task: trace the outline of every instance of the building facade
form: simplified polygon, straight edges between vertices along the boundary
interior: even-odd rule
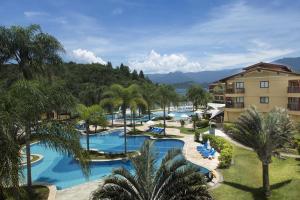
[[[252,105],[256,106],[259,112],[266,113],[275,107],[281,107],[287,109],[290,116],[294,121],[300,122],[300,74],[294,72],[286,66],[277,64],[265,63],[258,63],[245,68],[241,72],[222,79],[217,82],[220,84],[224,84],[224,100],[226,105],[224,112],[224,121],[234,122],[246,108]]]

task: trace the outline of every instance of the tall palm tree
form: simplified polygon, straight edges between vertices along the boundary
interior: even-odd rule
[[[170,105],[171,103],[175,104],[177,99],[176,95],[177,95],[174,88],[166,85],[161,85],[157,88],[156,92],[156,96],[158,101],[160,105],[163,110],[163,114],[164,128],[164,135],[166,135],[166,107]]]
[[[126,126],[127,128],[126,115],[126,109],[131,108],[132,110],[136,109],[139,104],[143,104],[147,105],[141,94],[138,86],[134,84],[133,84],[126,88],[120,85],[116,84],[113,84],[104,94],[104,100],[107,101],[111,101],[115,103],[115,105],[120,106],[122,111],[124,123],[124,149],[125,155],[127,152],[127,131]]]
[[[86,106],[82,104],[78,104],[76,109],[79,115],[79,119],[85,121],[86,131],[86,137],[87,149],[88,153],[90,149],[89,140],[90,129],[89,126],[90,126],[92,121],[94,120],[95,122],[95,118],[93,118],[97,115],[101,115],[102,111],[102,108],[98,105]]]
[[[131,159],[134,171],[132,173],[124,167],[114,170],[111,175],[104,180],[104,184],[95,191],[92,196],[92,200],[105,199],[110,200],[114,199],[133,200],[153,200],[157,199],[164,200],[176,199],[203,200],[207,200],[212,199],[208,192],[202,175],[198,173],[196,168],[185,159],[180,149],[174,149],[169,151],[163,159],[159,167],[155,167],[157,160],[156,153],[153,147],[153,141],[147,140],[141,148],[140,151],[140,155]]]
[[[19,151],[13,156],[20,158],[19,153],[24,144],[26,149],[27,169],[27,184],[30,190],[32,185],[31,172],[31,153],[30,142],[38,140],[47,147],[52,148],[58,151],[72,155],[79,159],[80,163],[85,174],[88,175],[88,166],[86,161],[87,157],[80,145],[79,136],[76,132],[73,131],[73,127],[69,124],[50,120],[42,121],[40,117],[43,113],[46,113],[52,104],[52,97],[47,96],[47,91],[41,83],[23,80],[21,80],[14,84],[8,93],[7,98],[3,101],[0,113],[1,115],[6,114],[6,118],[2,119],[8,120],[7,116],[14,116],[13,123],[3,123],[2,126],[7,132],[8,130],[12,139],[10,145],[12,146],[17,145]],[[12,169],[14,169],[15,177],[19,172],[19,166],[11,165]],[[63,96],[69,96],[63,91],[56,90],[62,97],[62,100],[66,100]]]
[[[186,92],[187,99],[193,103],[193,111],[198,109],[198,106],[201,105],[206,97],[205,90],[200,86],[202,85],[191,85],[193,86],[189,87],[187,93]]]
[[[145,83],[142,87],[141,90],[142,88],[142,93],[143,97],[147,104],[148,105],[147,110],[148,115],[148,119],[151,120],[151,110],[157,102],[156,101],[156,95],[155,93],[156,89],[155,85],[149,83]]]
[[[258,157],[262,163],[263,185],[264,191],[267,198],[271,193],[270,189],[269,176],[269,164],[271,163],[272,159],[273,152],[284,145],[286,143],[290,141],[293,129],[292,121],[290,119],[285,109],[279,108],[275,108],[271,111],[265,115],[258,113],[255,107],[250,107],[240,116],[237,122],[237,127],[238,131],[236,134],[238,140],[247,145],[251,147],[256,152]]]
[[[108,113],[110,113],[112,118],[111,119],[111,126],[114,127],[114,112],[117,106],[116,107],[115,103],[113,99],[106,98],[106,99],[101,100],[100,104],[102,108],[103,107]]]
[[[8,28],[1,26],[0,29],[0,64],[12,62],[13,63],[17,63],[18,67],[24,78],[28,80],[34,78],[36,74],[46,74],[45,65],[56,65],[62,63],[62,60],[59,54],[64,52],[63,47],[57,39],[50,35],[46,33],[42,32],[41,27],[35,24],[27,27],[16,26],[12,26]]]

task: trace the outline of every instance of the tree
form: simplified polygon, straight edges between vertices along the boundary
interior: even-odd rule
[[[205,103],[206,93],[204,89],[199,85],[191,85],[193,86],[189,87],[186,95],[188,100],[190,100],[193,104],[193,111],[198,109],[199,104],[200,105],[203,105]]]
[[[159,104],[163,110],[164,126],[164,135],[166,135],[166,130],[165,132],[166,126],[166,107],[170,105],[172,102],[175,103],[177,99],[178,98],[174,98],[176,95],[175,89],[172,87],[165,85],[161,85],[157,88],[156,93],[156,97],[159,103]]]
[[[89,125],[90,127],[91,123],[97,122],[95,116],[101,116],[102,110],[100,106],[98,105],[86,106],[82,104],[78,104],[76,109],[79,115],[79,119],[85,121],[86,133],[86,137],[87,149],[88,153],[90,149],[89,144],[89,138],[90,130]]]
[[[156,97],[156,89],[155,85],[147,83],[143,84],[143,85],[141,89],[142,89],[141,93],[142,92],[143,97],[146,102],[148,106],[147,107],[148,119],[151,120],[151,108],[153,108],[155,104],[156,102],[157,104]]]
[[[57,103],[60,100],[47,95],[52,94],[47,92],[49,88],[39,82],[20,80],[14,84],[2,102],[0,112],[0,116],[6,116],[1,119],[1,134],[5,133],[10,135],[9,145],[13,147],[16,146],[18,149],[17,153],[11,155],[11,160],[12,164],[10,168],[14,174],[12,175],[15,177],[19,175],[19,166],[16,161],[12,162],[16,158],[20,159],[20,155],[19,153],[24,144],[26,149],[27,171],[27,184],[30,190],[32,185],[31,172],[31,150],[30,142],[39,140],[41,144],[58,151],[72,155],[79,159],[79,161],[85,174],[88,175],[88,166],[86,160],[87,158],[80,145],[79,136],[74,130],[73,126],[51,120],[41,120],[41,115],[51,109],[51,105],[55,102]],[[56,90],[56,93],[60,94],[61,101],[69,102],[65,99],[70,95],[66,91],[62,91]],[[56,107],[52,107],[52,109],[58,109],[57,105]]]
[[[139,78],[142,79],[146,78],[145,77],[144,74],[142,70],[140,70],[139,74]]]
[[[92,200],[105,199],[110,200],[114,199],[133,200],[152,200],[156,199],[167,200],[173,199],[206,200],[212,199],[206,188],[203,177],[197,170],[197,168],[187,161],[182,154],[181,149],[173,149],[168,151],[158,168],[154,167],[158,159],[153,147],[153,141],[147,140],[141,148],[141,154],[131,159],[134,170],[133,174],[124,167],[114,170],[111,175],[104,179],[104,184],[97,189],[92,195]]]
[[[102,108],[103,108],[109,113],[110,113],[112,118],[111,119],[111,126],[114,127],[114,112],[116,108],[116,105],[113,99],[107,98],[102,100],[101,100],[100,104]]]
[[[275,151],[280,148],[286,143],[290,141],[293,129],[292,122],[287,113],[285,109],[279,108],[275,108],[265,115],[258,113],[255,107],[249,107],[238,119],[236,125],[238,131],[235,134],[236,138],[241,142],[251,147],[256,152],[258,157],[262,163],[263,185],[264,192],[266,197],[270,196],[271,192],[270,190],[269,175],[269,165],[272,161],[272,156]]]
[[[127,152],[127,135],[126,111],[129,107],[133,110],[137,108],[139,103],[140,104],[145,104],[146,106],[146,103],[141,94],[140,91],[139,87],[137,85],[133,84],[126,88],[120,85],[117,84],[113,84],[104,94],[104,100],[114,102],[115,105],[120,106],[122,111],[124,123],[124,149],[125,155]]]
[[[90,122],[90,124],[94,126],[95,128],[94,132],[96,133],[97,131],[97,126],[101,126],[103,130],[104,129],[107,127],[108,123],[105,115],[104,114],[103,110],[101,108],[98,113],[97,111],[94,115],[92,115]]]
[[[135,70],[133,70],[132,75],[132,79],[134,80],[138,80],[139,77],[137,71]]]
[[[63,62],[59,54],[64,52],[63,47],[57,39],[47,33],[43,33],[39,25],[34,24],[27,27],[16,26],[12,26],[9,28],[4,27],[0,27],[0,64],[11,62],[16,63],[24,78],[28,80],[33,79],[36,74],[45,74],[45,65],[57,65]]]

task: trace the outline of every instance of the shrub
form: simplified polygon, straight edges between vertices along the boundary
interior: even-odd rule
[[[195,130],[194,141],[199,142],[200,134],[202,134],[198,131],[196,131]]]
[[[185,123],[185,121],[184,120],[180,120],[181,127],[184,127]]]
[[[230,165],[232,160],[233,152],[233,148],[231,144],[223,138],[216,136],[207,134],[202,137],[205,143],[209,138],[211,146],[215,149],[220,153],[219,159],[220,163],[219,164],[219,168],[228,168]]]
[[[199,128],[203,128],[208,127],[209,123],[209,120],[203,119],[205,120],[198,121],[196,122],[196,126]]]
[[[232,133],[236,131],[236,128],[234,123],[223,123],[223,128],[224,132],[228,134],[228,133]]]
[[[153,121],[164,120],[164,117],[162,116],[158,116],[160,117],[154,117],[156,118],[152,119]],[[166,116],[165,118],[166,120],[170,120],[173,118],[169,116]]]

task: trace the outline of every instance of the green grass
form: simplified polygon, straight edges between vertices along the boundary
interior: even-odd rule
[[[33,185],[32,188],[33,189],[31,193],[28,192],[26,187],[25,186],[21,187],[21,194],[20,192],[21,198],[23,200],[47,200],[48,198],[49,193],[49,189],[45,186]],[[6,197],[7,200],[15,200],[15,198],[11,195],[15,192],[13,191],[12,191],[9,193],[11,194]]]
[[[245,200],[259,200],[264,199],[261,187],[262,185],[262,174],[261,163],[254,152],[239,148],[235,146],[234,149],[234,164],[228,169],[221,170],[224,177],[224,181],[221,186],[213,190],[212,193],[213,197],[218,200],[230,200],[234,199]],[[283,199],[286,200],[299,199],[300,193],[300,160],[289,158],[285,160],[273,158],[273,161],[270,165],[270,181],[272,192],[271,200],[279,200]]]
[[[195,133],[193,129],[191,128],[182,127],[170,126],[165,126],[168,128],[174,128],[179,129],[182,134],[193,134]],[[209,127],[204,127],[206,128],[196,128],[196,130],[201,132],[205,132],[209,130]],[[155,126],[159,127],[163,127],[163,124],[158,124]]]
[[[125,158],[134,156],[138,155],[138,152],[137,151],[127,152],[127,154],[121,153],[115,153],[111,154],[107,153],[101,153],[94,151],[90,151],[89,155],[90,157],[90,159],[95,160],[101,160],[112,159]]]

